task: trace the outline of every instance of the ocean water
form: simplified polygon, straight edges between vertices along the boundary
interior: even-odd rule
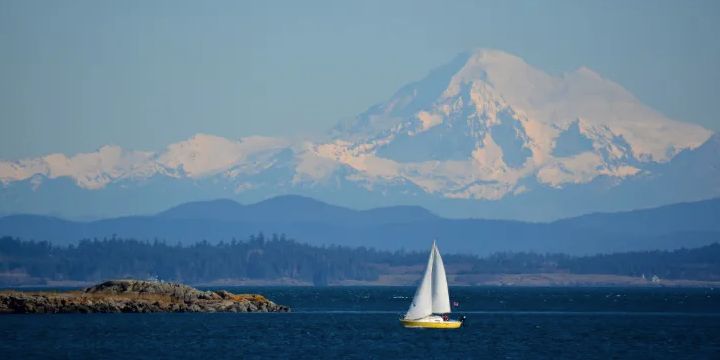
[[[720,289],[634,288],[525,288],[461,287],[451,288],[451,299],[460,303],[454,312],[467,316],[466,326],[457,330],[404,329],[397,321],[407,307],[415,289],[408,287],[331,287],[325,288],[265,287],[259,288],[227,288],[234,292],[255,292],[264,294],[276,302],[291,306],[294,312],[286,314],[94,314],[12,315],[0,316],[0,359],[105,358],[216,359],[220,358],[365,359],[381,358],[454,359],[720,359]]]

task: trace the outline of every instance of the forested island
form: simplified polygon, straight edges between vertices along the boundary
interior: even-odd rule
[[[362,247],[354,248],[338,246],[317,247],[297,242],[280,235],[256,234],[243,241],[222,242],[215,244],[200,242],[189,246],[171,245],[161,241],[142,241],[116,238],[84,240],[70,246],[54,246],[47,242],[28,241],[9,237],[0,238],[0,286],[54,286],[96,283],[107,279],[126,278],[155,279],[201,285],[269,285],[274,284],[297,285],[353,285],[368,284],[391,285],[412,285],[419,277],[427,258],[426,252],[382,251]],[[562,254],[498,253],[486,257],[452,254],[444,255],[450,282],[457,285],[594,285],[600,284],[653,285],[698,285],[720,283],[720,245],[714,244],[700,248],[665,251],[633,252],[584,256],[570,256]]]

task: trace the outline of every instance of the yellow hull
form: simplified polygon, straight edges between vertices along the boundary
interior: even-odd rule
[[[420,328],[443,329],[456,329],[462,327],[462,322],[457,320],[452,320],[437,322],[439,321],[422,321],[408,320],[402,319],[400,320],[404,327],[409,328]]]

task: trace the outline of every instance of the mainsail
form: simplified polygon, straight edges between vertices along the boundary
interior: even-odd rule
[[[432,274],[432,313],[441,314],[451,312],[447,280],[443,262],[436,244],[433,244],[434,252],[435,253]]]
[[[419,319],[430,315],[434,313],[447,313],[451,312],[450,307],[447,281],[443,262],[434,241],[432,247],[425,272],[408,311],[405,316],[405,319]]]

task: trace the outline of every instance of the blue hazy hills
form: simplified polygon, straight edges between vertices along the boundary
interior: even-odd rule
[[[28,240],[46,241],[58,245],[72,244],[82,239],[129,238],[152,241],[156,239],[172,244],[189,244],[205,240],[212,243],[244,239],[251,234],[284,234],[300,242],[316,245],[364,246],[387,250],[423,250],[437,237],[444,252],[477,254],[481,255],[506,251],[557,252],[571,254],[586,254],[643,250],[664,250],[701,246],[720,241],[720,199],[676,204],[655,208],[613,213],[597,213],[545,223],[499,220],[442,218],[421,207],[413,206],[399,206],[357,210],[333,205],[302,196],[288,195],[246,205],[226,199],[185,203],[154,215],[120,217],[86,222],[65,220],[57,217],[33,215],[10,215],[0,218],[0,234]]]

